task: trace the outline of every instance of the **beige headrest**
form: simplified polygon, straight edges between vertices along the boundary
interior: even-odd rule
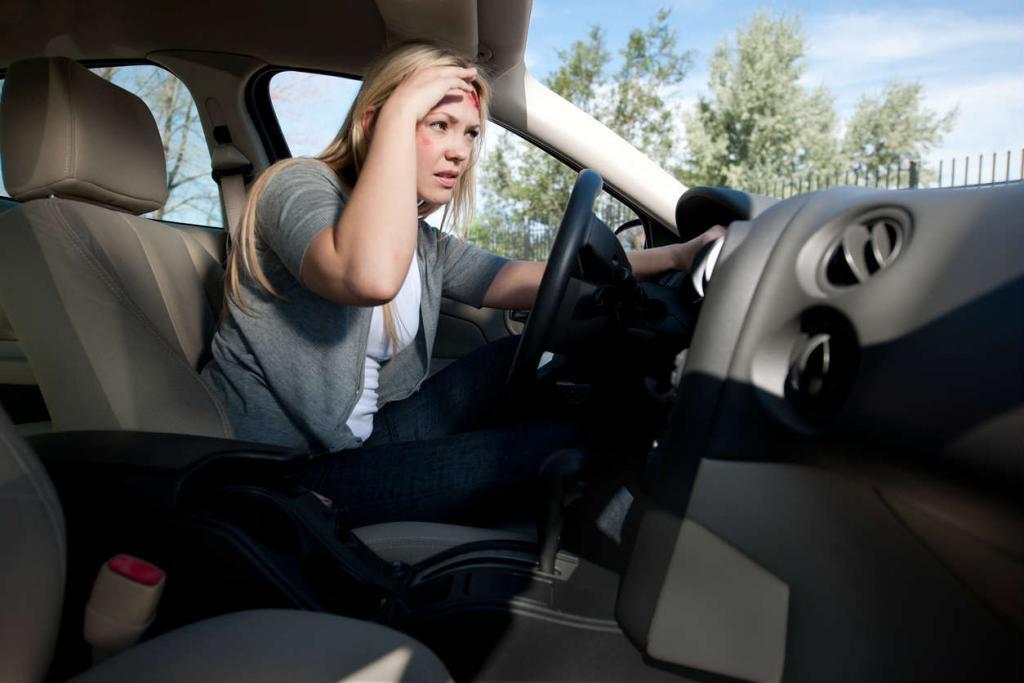
[[[158,128],[148,107],[141,99],[101,78],[75,62],[63,57],[52,57],[15,62],[8,68],[0,111],[0,156],[3,160],[3,182],[13,198],[24,200],[52,195],[83,200],[139,214],[159,209],[167,199],[165,158]]]

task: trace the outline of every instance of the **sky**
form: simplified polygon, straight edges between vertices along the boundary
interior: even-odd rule
[[[929,158],[934,163],[942,159],[970,155],[974,166],[980,153],[986,156],[986,174],[991,153],[1000,154],[996,179],[1002,179],[1006,150],[1013,150],[1014,164],[1011,179],[1019,173],[1019,156],[1024,145],[1024,2],[989,1],[961,2],[868,2],[854,3],[793,1],[787,2],[712,2],[708,0],[534,0],[526,58],[527,67],[536,78],[546,77],[558,64],[557,51],[584,37],[595,23],[606,31],[606,45],[614,53],[621,49],[631,29],[644,27],[661,7],[672,9],[669,24],[677,33],[680,48],[696,50],[693,68],[674,96],[681,110],[692,110],[699,96],[707,94],[708,62],[719,41],[733,36],[758,11],[799,17],[807,38],[804,83],[808,88],[823,85],[835,98],[835,107],[842,121],[850,117],[861,95],[878,93],[890,78],[922,83],[927,107],[941,114],[958,107],[959,113],[954,128]]]

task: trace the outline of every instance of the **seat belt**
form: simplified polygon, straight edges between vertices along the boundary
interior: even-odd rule
[[[213,179],[219,184],[226,218],[229,238],[229,244],[235,242],[242,218],[246,200],[246,185],[252,178],[253,166],[246,156],[231,143],[220,143],[211,150],[212,172]]]

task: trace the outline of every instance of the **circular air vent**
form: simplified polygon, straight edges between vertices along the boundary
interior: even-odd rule
[[[846,287],[864,282],[881,271],[891,266],[899,257],[904,247],[907,235],[906,222],[890,214],[879,214],[856,222],[844,228],[837,243],[827,253],[825,261],[824,278],[831,286]]]
[[[789,360],[789,371],[786,379],[785,396],[803,416],[814,419],[826,419],[837,413],[843,404],[856,376],[860,357],[860,352],[856,334],[848,320],[836,310],[825,307],[817,307],[804,312],[800,320],[801,333],[793,345]]]
[[[794,349],[789,378],[789,388],[803,396],[813,399],[820,395],[829,378],[832,364],[831,357],[832,338],[830,334],[823,333],[803,337]]]

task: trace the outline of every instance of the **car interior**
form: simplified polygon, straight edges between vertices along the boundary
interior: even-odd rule
[[[838,187],[781,200],[727,188],[685,187],[612,132],[532,79],[524,62],[531,2],[365,0],[131,5],[45,1],[5,3],[9,21],[0,28],[0,161],[9,198],[0,198],[0,402],[0,537],[0,679],[13,681],[398,680],[812,681],[1021,679],[1024,675],[1024,228],[1024,186],[898,190]],[[494,82],[493,120],[579,171],[530,314],[444,303],[434,350],[438,365],[510,334],[520,340],[507,388],[511,400],[542,383],[605,444],[600,458],[578,450],[553,453],[544,466],[545,498],[534,520],[504,526],[398,522],[351,528],[337,506],[297,482],[316,454],[235,439],[223,410],[200,380],[223,301],[226,230],[141,217],[167,202],[166,160],[155,120],[142,100],[89,70],[102,65],[153,63],[181,78],[195,101],[228,223],[255,175],[290,153],[268,98],[269,78],[285,69],[358,77],[382,48],[408,38],[441,41],[477,58]],[[613,229],[593,213],[602,189],[636,212],[650,247],[685,240],[721,224],[727,234],[701,250],[691,271],[639,282]],[[634,503],[623,532],[607,532],[617,558],[572,536],[611,504],[593,468],[627,474]],[[128,636],[126,609],[140,615]]]

